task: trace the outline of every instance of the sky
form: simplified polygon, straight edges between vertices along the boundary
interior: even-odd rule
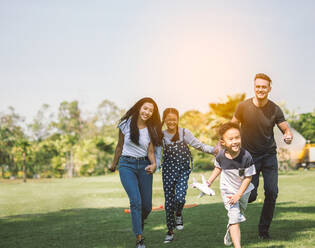
[[[119,107],[127,109],[142,97],[149,96],[155,99],[161,111],[167,107],[177,107],[181,113],[188,110],[209,111],[209,103],[225,100],[227,95],[246,93],[247,97],[253,96],[253,79],[256,73],[263,72],[270,76],[273,81],[270,99],[278,103],[285,103],[287,108],[302,113],[314,110],[315,81],[314,77],[315,61],[315,1],[310,0],[246,1],[218,0],[174,0],[170,1],[136,0],[95,1],[65,0],[44,1],[36,0],[0,0],[0,112],[6,112],[9,106],[13,106],[15,110],[30,122],[43,104],[49,104],[55,113],[62,101],[78,100],[81,109],[87,113],[95,112],[98,105],[105,99],[115,102]]]

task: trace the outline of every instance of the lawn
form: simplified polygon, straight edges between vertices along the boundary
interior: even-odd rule
[[[10,248],[15,247],[31,248],[44,247],[99,247],[135,247],[135,242],[131,228],[130,214],[123,212],[129,205],[127,196],[120,183],[118,173],[104,176],[68,179],[51,179],[29,180],[26,184],[21,181],[0,180],[0,247]],[[249,205],[246,213],[247,221],[241,225],[242,235],[242,243],[244,247],[315,247],[315,171],[293,171],[279,175],[279,181],[280,191],[274,219],[271,229],[272,241],[266,242],[257,239],[257,224],[259,220],[263,197],[262,189],[260,186],[258,201]],[[198,203],[197,207],[184,209],[184,216],[185,230],[175,232],[175,239],[172,244],[162,244],[166,232],[164,211],[153,211],[146,222],[144,234],[147,247],[190,247],[224,247],[223,240],[227,220],[226,213],[220,198],[217,181],[214,186],[217,196],[197,198],[198,193],[196,189],[189,188],[187,198],[187,204]],[[161,177],[161,173],[156,173],[154,177],[154,187],[153,206],[164,205]],[[192,173],[190,180],[194,177],[200,179],[201,173]],[[211,172],[203,173],[207,178]]]

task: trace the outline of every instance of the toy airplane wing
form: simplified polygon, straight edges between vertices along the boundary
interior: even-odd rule
[[[194,177],[193,179],[193,183],[190,185],[194,188],[196,188],[200,190],[201,192],[199,196],[199,198],[205,195],[205,194],[210,196],[214,196],[215,195],[215,191],[208,187],[208,184],[207,184],[205,179],[203,175],[202,177],[202,183],[198,183]]]

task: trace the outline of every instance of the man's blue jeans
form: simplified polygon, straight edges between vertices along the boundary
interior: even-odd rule
[[[248,203],[255,201],[257,197],[257,191],[259,183],[259,178],[260,172],[262,172],[264,183],[265,198],[264,203],[261,214],[259,226],[259,232],[261,233],[268,232],[270,225],[272,221],[275,207],[276,201],[278,194],[278,169],[277,154],[267,154],[255,157],[254,155],[253,158],[256,170],[256,174],[252,178],[252,182],[255,188],[251,193]]]
[[[119,171],[121,182],[129,198],[130,204],[131,215],[133,231],[135,235],[142,235],[142,223],[148,216],[152,209],[152,191],[153,175],[149,174],[145,171],[145,167],[149,165],[150,161],[147,159],[143,160],[139,160],[135,158],[129,157],[121,156],[119,164]]]

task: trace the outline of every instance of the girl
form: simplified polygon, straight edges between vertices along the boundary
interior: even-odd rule
[[[136,237],[136,248],[145,248],[144,241],[142,236],[143,228],[143,222],[148,216],[152,208],[152,188],[153,174],[156,169],[156,162],[154,152],[154,147],[162,145],[162,134],[160,117],[157,105],[153,99],[149,98],[143,98],[136,103],[121,119],[119,125],[119,138],[114,157],[110,170],[114,172],[119,159],[119,171],[121,182],[129,198],[130,204],[132,224],[133,231]]]
[[[188,181],[191,170],[190,166],[190,162],[192,162],[192,156],[187,144],[203,152],[213,154],[214,148],[208,145],[202,143],[197,139],[194,136],[189,130],[178,127],[179,117],[178,111],[174,108],[168,108],[163,112],[162,125],[166,123],[167,129],[163,131],[164,136],[163,141],[163,153],[162,172],[163,186],[165,198],[165,203],[166,219],[168,231],[164,240],[164,243],[168,243],[172,241],[174,237],[173,229],[175,228],[181,231],[184,227],[182,213],[185,202],[186,191],[188,186]],[[176,213],[176,219],[175,216],[175,211]]]

